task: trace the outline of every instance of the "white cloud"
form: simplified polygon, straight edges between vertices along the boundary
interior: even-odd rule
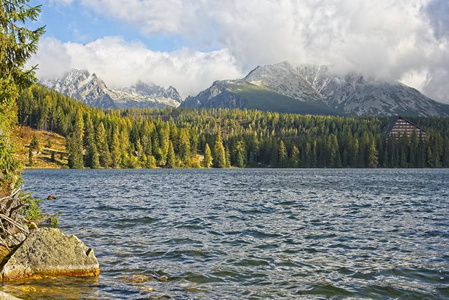
[[[185,48],[172,52],[155,52],[147,49],[142,43],[136,42],[129,43],[118,37],[106,37],[84,45],[76,43],[62,43],[53,38],[43,38],[40,43],[38,54],[31,60],[31,64],[39,63],[38,78],[43,79],[59,76],[71,69],[86,69],[97,74],[101,78],[111,87],[119,87],[130,86],[140,80],[167,87],[171,85],[178,89],[182,96],[195,95],[201,90],[210,86],[213,81],[220,79],[231,79],[244,76],[234,59],[227,50],[221,50],[209,52],[200,52]]]
[[[60,41],[54,38],[42,38],[39,43],[39,49],[37,54],[33,56],[28,65],[33,66],[38,64],[37,77],[53,78],[61,75],[68,70],[70,70],[72,62],[70,55],[67,53],[66,48]]]
[[[449,85],[441,84],[449,81],[449,17],[449,5],[447,0],[247,0],[225,0],[219,1],[195,0],[74,0],[97,13],[134,25],[142,32],[152,36],[161,34],[183,37],[192,48],[200,49],[211,44],[218,44],[224,54],[219,57],[234,57],[232,69],[242,69],[246,72],[258,65],[288,60],[297,63],[331,64],[341,71],[360,71],[368,75],[389,79],[413,82],[430,96],[449,103]],[[201,52],[191,51],[192,61],[202,61],[207,58],[198,58]],[[186,50],[169,54],[168,62],[176,57],[183,56]],[[419,73],[426,76],[414,76]],[[205,65],[200,63],[196,68]],[[72,0],[63,0],[70,3]],[[418,83],[420,77],[423,81]]]

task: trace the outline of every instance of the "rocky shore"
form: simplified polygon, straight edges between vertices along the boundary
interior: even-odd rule
[[[39,276],[95,276],[99,275],[99,264],[93,250],[87,246],[75,236],[62,233],[59,229],[51,228],[37,228],[31,232],[25,240],[15,249],[4,258],[0,266],[0,281],[11,281]]]

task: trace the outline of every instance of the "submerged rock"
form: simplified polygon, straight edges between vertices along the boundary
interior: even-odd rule
[[[84,276],[95,276],[99,274],[99,264],[92,249],[87,247],[84,243],[75,236],[64,235],[59,229],[49,228],[39,228],[32,232],[27,238],[2,264],[0,274],[1,281],[9,281],[26,278],[38,275]]]

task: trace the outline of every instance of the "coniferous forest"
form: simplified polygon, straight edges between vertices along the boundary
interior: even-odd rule
[[[383,137],[382,132],[388,122],[389,117],[346,117],[286,114],[247,110],[214,109],[198,110],[166,108],[162,109],[142,109],[104,110],[90,107],[39,85],[35,85],[21,94],[18,100],[20,124],[42,130],[53,131],[66,137],[69,168],[187,168],[210,167],[224,168],[231,167],[334,168],[408,168],[449,167],[449,118],[435,117],[409,119],[427,132],[425,140],[415,135],[396,138]]]

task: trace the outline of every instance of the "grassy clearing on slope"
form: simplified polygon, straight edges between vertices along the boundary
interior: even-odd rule
[[[19,126],[14,129],[15,144],[18,146],[17,153],[18,157],[22,162],[26,168],[67,168],[67,157],[65,144],[66,144],[65,138],[57,134],[52,132],[36,130],[23,126]],[[29,165],[29,146],[34,133],[35,134],[39,142],[38,148],[33,150],[33,164]]]

